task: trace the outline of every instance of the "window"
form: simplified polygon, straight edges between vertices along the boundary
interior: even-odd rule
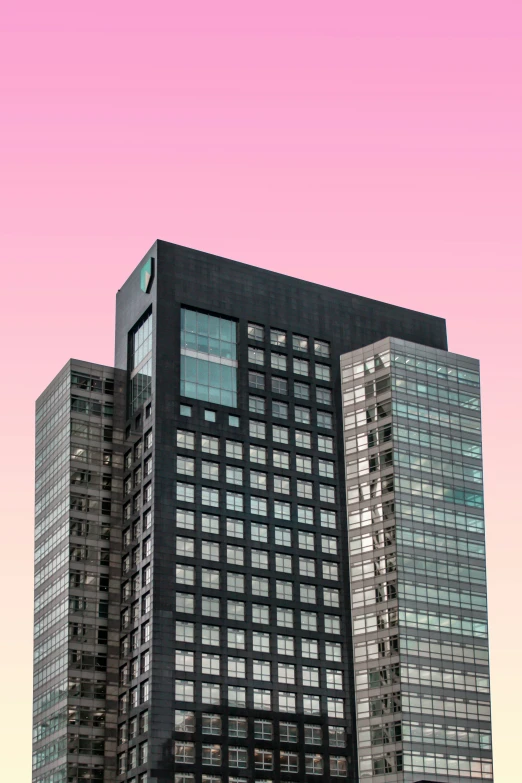
[[[283,426],[277,425],[273,425],[273,441],[276,443],[289,444],[289,432],[288,428]]]
[[[188,566],[177,564],[176,567],[176,583],[179,584],[190,585],[194,585],[195,575],[195,570],[193,566]]]
[[[277,625],[281,627],[285,627],[292,628],[294,624],[293,615],[293,609],[277,608]]]
[[[263,550],[251,549],[251,564],[253,568],[268,569],[268,552]]]
[[[251,437],[261,439],[266,439],[266,427],[265,423],[260,421],[250,420],[249,423],[249,433]],[[252,452],[252,446],[251,449]]]
[[[239,707],[246,707],[246,688],[242,686],[228,685],[228,701],[230,706]]]
[[[313,533],[299,531],[298,537],[299,543],[299,548],[302,549],[313,551],[315,550],[315,537]]]
[[[324,588],[323,593],[324,606],[334,607],[339,608],[339,590],[332,588]]]
[[[265,374],[253,371],[249,371],[248,376],[249,386],[254,389],[263,390],[265,389]]]
[[[245,632],[244,630],[229,628],[227,631],[227,643],[230,648],[239,649],[245,649]]]
[[[215,617],[220,617],[220,599],[215,597],[203,596],[202,599],[202,615],[206,616]]]
[[[338,698],[329,697],[327,700],[327,711],[328,717],[340,719],[344,719],[345,716],[344,711],[344,702],[342,698]]]
[[[256,748],[254,751],[254,768],[257,770],[273,770],[273,750],[268,750]]]
[[[265,415],[265,398],[249,395],[249,412],[259,415]]]
[[[252,323],[248,323],[248,339],[253,340],[260,341],[264,341],[264,326]]]
[[[220,557],[219,550],[219,542],[214,542],[202,540],[201,545],[201,555],[202,559],[210,560],[215,561],[219,561]]]
[[[175,698],[180,701],[190,702],[194,702],[194,682],[187,680],[175,680]]]
[[[280,329],[270,328],[270,340],[271,344],[277,346],[282,347],[286,347],[286,333]]]
[[[203,713],[202,718],[202,734],[211,735],[220,735],[222,732],[222,723],[220,715],[213,714]],[[196,730],[194,728],[192,731]]]
[[[266,448],[261,446],[255,446],[251,445],[249,455],[250,453],[250,461],[255,463],[262,464],[266,464]]]
[[[243,443],[231,440],[226,440],[226,457],[239,460],[243,460]]]
[[[323,758],[321,754],[305,754],[305,769],[307,774],[322,775],[323,773]]]
[[[287,692],[279,692],[278,696],[279,700],[279,710],[283,712],[287,712],[296,713],[296,694]]]
[[[194,594],[186,593],[176,592],[176,611],[179,612],[194,614]]]
[[[297,724],[293,723],[284,722],[280,722],[279,726],[280,730],[280,741],[282,742],[297,743],[298,739],[298,735]]]
[[[252,595],[265,597],[269,597],[269,582],[268,578],[264,577],[252,576],[251,580],[252,590]]]
[[[265,632],[259,632],[255,631],[252,633],[253,651],[257,652],[270,653],[270,634]]]
[[[249,345],[248,352],[248,362],[252,364],[260,365],[264,365],[264,349],[251,347]]]
[[[228,465],[226,467],[226,482],[229,484],[243,485],[243,470],[241,467],[237,467]]]
[[[297,510],[298,523],[303,524],[314,524],[314,512],[313,507],[298,505]]]
[[[277,353],[271,352],[271,368],[275,370],[286,372],[287,366],[287,359],[285,355]]]
[[[347,777],[347,761],[346,757],[342,756],[330,756],[330,773],[332,777]]]
[[[219,534],[219,517],[215,515],[204,513],[201,518],[202,520],[201,524],[203,533],[215,534]],[[219,559],[219,553],[216,559],[220,560]],[[214,558],[206,558],[209,559],[214,559]]]
[[[193,558],[195,553],[195,543],[194,539],[180,536],[176,536],[176,554],[180,556],[189,557]]]
[[[291,516],[291,504],[287,502],[281,501],[274,501],[274,518],[279,519],[290,520]]]
[[[267,473],[263,472],[252,470],[250,472],[250,484],[253,489],[261,490],[265,491],[267,488]]]
[[[174,730],[177,732],[184,732],[191,733],[195,731],[195,713],[191,711],[181,710],[175,710],[175,721]]]
[[[301,480],[297,480],[296,487],[297,495],[302,498],[311,499],[313,498],[313,482],[309,481]]]
[[[221,766],[221,746],[218,744],[202,744],[202,764],[206,765]]]
[[[312,474],[312,458],[308,456],[297,454],[296,457],[296,471],[306,473]]]
[[[338,568],[338,564],[328,561],[324,561],[322,569],[323,574],[323,578],[329,580],[334,581],[338,581],[339,577]]]
[[[274,449],[273,454],[273,463],[274,467],[288,470],[290,467],[290,456],[288,452],[280,451]]]
[[[271,680],[270,664],[268,661],[258,660],[253,660],[253,678],[256,680],[266,681],[270,682]]]
[[[275,558],[275,563],[276,571],[283,573],[292,574],[292,559],[291,555],[276,553]]]
[[[274,400],[272,402],[272,413],[274,417],[286,419],[288,418],[288,404],[280,401]]]
[[[194,672],[194,653],[189,651],[180,650],[176,650],[175,655],[175,661],[176,669],[180,671],[185,671]]]
[[[219,481],[219,464],[214,462],[202,461],[202,479],[212,480]]]
[[[273,376],[271,382],[272,392],[279,394],[286,395],[288,392],[288,381],[284,378]]]
[[[201,690],[202,690],[202,702],[208,704],[220,704],[221,702],[220,685],[215,683],[209,683],[203,682]]]
[[[315,560],[311,558],[299,557],[299,574],[302,576],[311,578],[315,577]]]
[[[331,381],[331,376],[330,367],[327,365],[316,363],[315,368],[315,375],[318,380],[327,381]]]
[[[340,617],[335,615],[330,615],[326,614],[324,617],[325,633],[334,634],[341,634]]]
[[[194,623],[190,622],[180,621],[176,620],[176,640],[179,641],[193,643],[194,641]]]
[[[246,769],[248,765],[248,752],[246,748],[240,747],[229,747],[229,764],[231,767],[242,768]]]
[[[317,612],[301,611],[301,626],[302,630],[317,632]]]
[[[268,509],[267,504],[267,500],[268,499],[256,496],[251,496],[250,507],[251,513],[258,516],[267,516],[267,511]]]
[[[281,655],[285,655],[294,656],[294,637],[282,635],[277,635],[277,653]]]
[[[318,659],[318,643],[316,640],[308,639],[302,639],[302,656],[308,658],[316,660]]]
[[[319,476],[329,478],[334,478],[334,463],[329,460],[319,459],[318,463],[319,469]]]
[[[268,540],[268,526],[264,524],[252,522],[251,525],[251,540],[253,541],[266,543]]]
[[[295,422],[302,424],[310,424],[311,419],[310,414],[310,409],[300,406],[295,405]]]
[[[329,743],[331,747],[346,747],[345,731],[344,727],[340,726],[328,726],[329,738]]]
[[[295,438],[296,446],[302,448],[306,448],[310,449],[312,445],[311,440],[311,433],[305,431],[297,430],[295,432]]]
[[[332,429],[333,425],[333,419],[332,414],[318,410],[317,415],[317,426],[323,428]]]
[[[303,666],[302,671],[303,685],[307,687],[319,687],[319,669],[316,667]]]
[[[231,592],[244,593],[245,587],[245,583],[244,576],[245,575],[231,572],[227,574],[227,590]]]
[[[215,507],[219,507],[219,490],[212,488],[202,486],[202,504],[205,505]],[[213,463],[206,463],[207,465],[211,465]]]
[[[295,684],[295,665],[291,664],[282,663],[278,663],[278,682],[285,684]]]
[[[227,617],[229,620],[240,621],[244,621],[245,617],[245,603],[241,601],[229,600],[227,602]]]
[[[201,442],[201,448],[202,452],[217,455],[219,454],[219,438],[213,436],[207,435],[202,435]]]
[[[274,492],[280,494],[290,494],[290,479],[291,478],[279,475],[274,475]]]
[[[269,607],[265,605],[253,603],[252,606],[252,622],[255,623],[265,625],[269,625]]]
[[[227,672],[229,677],[240,678],[244,678],[246,675],[246,658],[241,658],[229,656],[227,663]]]
[[[243,495],[239,493],[231,492],[226,491],[226,509],[232,511],[241,512],[244,510],[243,505]]]
[[[329,436],[322,435],[318,435],[318,450],[323,452],[330,453],[334,453],[334,447],[333,438]]]
[[[244,526],[242,520],[231,519],[227,518],[226,522],[227,530],[227,536],[231,537],[239,538],[244,539]]]
[[[177,444],[178,448],[182,448],[190,450],[194,450],[195,446],[195,433],[188,431],[177,429]]]
[[[231,564],[240,565],[244,565],[244,547],[236,546],[228,544],[227,547],[227,563]]]
[[[242,717],[233,717],[229,716],[228,723],[228,737],[245,738],[248,736],[248,723],[246,718]]]
[[[271,690],[259,689],[253,688],[253,705],[254,709],[271,710]]]
[[[294,382],[294,395],[295,399],[304,400],[310,400],[310,388],[309,384],[300,382]]]
[[[325,644],[325,659],[331,661],[342,662],[342,657],[341,646],[339,643],[331,642],[326,641]]]
[[[185,404],[180,404],[180,415],[182,416],[191,417],[192,415],[192,406]]]
[[[324,509],[321,509],[320,513],[320,517],[321,525],[324,527],[332,528],[336,528],[336,512]]]
[[[308,338],[297,334],[293,334],[292,339],[293,351],[299,351],[308,352]]]
[[[329,485],[319,484],[320,496],[320,502],[335,503],[335,487]]]
[[[254,738],[257,740],[272,741],[273,737],[273,726],[271,721],[267,720],[254,720]]]
[[[316,392],[316,396],[318,404],[328,405],[332,405],[332,394],[331,390],[321,387],[317,387]]]
[[[229,415],[228,419],[229,425],[229,426],[234,427],[239,427],[240,423],[240,420],[238,416],[233,415]]]
[[[220,646],[220,631],[219,626],[207,625],[202,625],[202,644],[212,646]]]
[[[314,351],[316,355],[322,358],[330,358],[330,347],[329,343],[321,340],[315,339],[314,342]]]
[[[327,688],[331,689],[343,690],[343,676],[341,671],[332,669],[327,669],[326,672]]]
[[[298,754],[296,753],[285,751],[280,751],[280,768],[281,772],[297,773],[299,771],[298,758]],[[289,741],[285,740],[281,739],[281,741]],[[290,723],[285,725],[291,725]]]
[[[186,457],[178,456],[176,464],[177,469],[178,473],[180,473],[185,476],[194,476],[194,457]]]
[[[322,552],[327,554],[336,555],[337,553],[337,538],[332,536],[322,535],[321,538],[321,546]]]
[[[205,409],[204,414],[204,420],[207,421],[212,422],[216,422],[216,411],[207,409]],[[231,404],[229,403],[223,403],[226,404]]]
[[[284,580],[276,580],[276,597],[281,600],[291,601],[293,596],[293,587],[292,583]]]
[[[176,496],[178,501],[190,503],[194,503],[195,498],[195,494],[194,485],[177,482],[176,491]]]
[[[184,396],[209,402],[236,407],[237,402],[237,363],[236,348],[237,338],[235,321],[182,308],[181,313],[181,383],[180,392]]]

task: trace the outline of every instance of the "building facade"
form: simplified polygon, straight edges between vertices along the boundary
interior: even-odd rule
[[[386,783],[491,779],[479,406],[477,362],[448,353],[444,320],[157,241],[117,294],[115,369],[70,362],[41,397],[37,406],[37,467],[34,782],[73,783],[80,781],[224,783],[368,779]],[[387,353],[389,363],[361,375],[353,369]],[[447,367],[434,376],[426,366]]]

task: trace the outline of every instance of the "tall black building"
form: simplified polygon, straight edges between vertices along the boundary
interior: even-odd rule
[[[368,779],[380,783],[492,779],[489,701],[478,362],[448,353],[444,320],[158,241],[117,293],[115,369],[70,361],[37,401],[36,613],[33,782],[74,783],[81,781],[224,783]]]

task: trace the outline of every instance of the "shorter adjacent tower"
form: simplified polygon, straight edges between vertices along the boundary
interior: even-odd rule
[[[33,736],[33,783],[82,783],[114,780],[116,775],[116,755],[120,578],[121,560],[121,523],[124,372],[71,359],[38,399],[36,408],[35,598]]]
[[[478,360],[393,338],[388,338],[341,356],[347,504],[359,777],[379,783],[415,783],[419,781],[446,783],[492,779],[486,583]]]

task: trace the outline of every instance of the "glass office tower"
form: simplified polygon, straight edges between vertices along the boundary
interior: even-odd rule
[[[441,721],[436,713],[423,723],[416,698],[441,699],[448,710],[447,661],[434,652],[441,632],[407,629],[395,646],[391,632],[384,665],[377,656],[375,666],[399,677],[401,713],[379,723],[392,725],[378,752],[373,743],[373,642],[383,634],[359,628],[371,591],[382,584],[390,616],[424,610],[422,597],[432,603],[432,567],[451,581],[436,588],[441,603],[459,587],[452,583],[454,566],[475,574],[470,595],[484,596],[483,561],[475,564],[475,549],[429,553],[430,535],[452,536],[445,526],[432,533],[427,521],[421,575],[419,558],[412,560],[407,530],[417,537],[429,503],[417,496],[409,503],[411,521],[383,554],[396,564],[393,577],[368,579],[349,545],[367,530],[348,526],[347,510],[365,515],[374,500],[353,507],[352,456],[348,449],[349,381],[340,377],[349,352],[391,336],[451,361],[443,320],[158,241],[117,293],[115,371],[125,390],[114,401],[120,437],[112,482],[109,546],[108,640],[107,657],[107,690],[104,727],[49,729],[47,742],[73,742],[77,733],[96,738],[96,751],[81,769],[62,755],[63,778],[54,777],[57,760],[38,766],[34,779],[41,783],[114,780],[118,783],[269,783],[322,780],[451,781],[476,776],[476,766],[441,767],[432,737],[444,722],[447,741],[458,731],[456,755],[481,764],[486,777],[489,752],[483,743],[476,751],[463,752],[462,726],[469,728],[469,743],[476,741],[475,723]],[[483,674],[487,675],[486,642],[469,638],[452,656],[464,655],[459,673],[476,674],[475,694],[462,697],[487,706]],[[479,450],[463,457],[453,447],[430,456],[433,476],[453,465],[455,482],[467,463],[480,472],[480,443],[475,430],[467,440]],[[424,441],[415,449],[406,441],[383,472],[383,488],[397,469],[399,455],[424,454]],[[382,498],[383,535],[396,524],[394,488]],[[416,405],[430,411],[453,410],[452,388],[447,399],[423,398],[419,386]],[[76,512],[70,495],[63,495],[62,527],[70,537]],[[475,602],[461,617],[485,628],[484,606]],[[48,474],[70,488],[69,464],[65,458]],[[470,548],[483,534],[481,505],[473,507],[478,533],[469,532]],[[72,548],[57,575],[50,577],[52,585],[71,568]],[[71,693],[75,677],[69,670],[62,678]],[[355,443],[367,430],[356,418]],[[400,482],[417,469],[401,465]],[[70,630],[63,651],[76,649]],[[56,460],[49,456],[40,469],[49,470]],[[481,727],[479,742],[487,742],[487,728]],[[461,699],[455,678],[453,703]],[[408,714],[405,718],[406,676],[408,680]],[[447,616],[461,616],[452,603]],[[391,426],[390,416],[373,427]],[[67,603],[65,625],[75,603]],[[63,400],[74,394],[68,385]],[[453,431],[448,443],[460,441]]]
[[[352,619],[359,774],[362,779],[402,783],[424,780],[449,781],[492,778],[491,735],[488,663],[487,611],[480,417],[479,368],[476,360],[393,338],[389,338],[341,356]]]

